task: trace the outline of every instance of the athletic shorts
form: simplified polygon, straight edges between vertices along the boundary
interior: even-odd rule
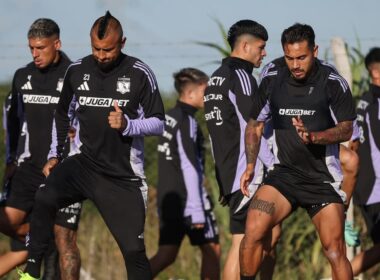
[[[374,244],[380,243],[380,203],[374,203],[376,204],[364,205],[359,205],[360,208],[363,216],[365,220],[367,228],[367,230],[371,237]]]
[[[191,229],[191,217],[185,217],[182,219],[160,219],[160,230],[159,245],[175,245],[179,246],[186,234],[189,238],[192,246],[199,246],[204,244],[213,243],[219,243],[219,236],[218,229],[216,221],[215,216],[212,210],[206,210],[205,213],[206,220],[205,227],[200,229]]]
[[[336,203],[343,204],[344,201],[341,195],[345,194],[341,191],[336,191],[332,185],[328,183],[317,183],[306,181],[295,176],[283,168],[280,167],[269,172],[262,185],[270,185],[279,191],[290,203],[293,211],[300,207],[304,208],[308,213],[311,219],[315,215],[322,209],[331,203]]]
[[[23,242],[17,239],[11,238],[10,241],[10,251],[14,252],[25,251],[27,250],[25,243],[26,242]]]
[[[228,203],[229,207],[230,221],[230,234],[245,234],[245,227],[248,209],[253,196],[259,186],[255,184],[251,184],[249,187],[249,191],[250,195],[249,197],[244,196],[240,190],[234,192],[227,196]]]
[[[23,162],[17,169],[16,172],[11,180],[7,182],[3,189],[4,189],[2,198],[4,206],[12,207],[24,211],[29,214],[31,213],[33,207],[35,194],[39,187],[44,185],[46,177],[42,174],[41,169],[27,162]],[[72,230],[77,230],[81,211],[81,204],[76,203],[66,208],[60,210],[56,219],[56,224]]]

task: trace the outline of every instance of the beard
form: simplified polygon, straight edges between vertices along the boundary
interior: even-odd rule
[[[97,65],[103,73],[104,72],[109,72],[113,69],[115,68],[116,64],[116,60],[112,60],[114,61],[104,62],[102,62],[96,61]]]

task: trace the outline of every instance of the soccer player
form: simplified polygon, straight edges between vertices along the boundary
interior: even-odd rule
[[[123,255],[129,279],[151,279],[151,269],[145,252],[144,233],[147,193],[143,166],[144,154],[143,147],[144,135],[161,135],[164,127],[164,112],[162,102],[154,74],[148,66],[138,59],[121,52],[126,40],[120,22],[108,12],[95,21],[90,31],[92,54],[72,64],[66,73],[60,98],[54,119],[53,139],[48,161],[43,170],[48,177],[45,186],[38,190],[32,216],[31,225],[29,255],[25,272],[21,276],[22,280],[39,278],[42,257],[47,247],[56,214],[58,209],[88,198],[93,201],[119,246]],[[75,116],[79,122],[79,136],[82,143],[81,153],[70,157],[61,162],[62,152],[70,122],[71,108],[75,108]]]
[[[12,236],[21,236],[25,234],[30,225],[24,222],[34,207],[35,195],[38,188],[44,185],[45,179],[42,169],[46,161],[52,137],[50,132],[52,128],[54,110],[58,103],[64,75],[68,66],[71,62],[65,54],[60,51],[61,43],[59,36],[60,32],[58,25],[52,19],[39,18],[30,27],[28,34],[29,47],[34,61],[17,70],[13,78],[10,102],[7,107],[7,148],[9,152],[7,158],[7,166],[5,178],[11,181],[11,188],[5,202],[5,207],[0,208],[0,231]],[[55,221],[55,234],[60,254],[61,270],[63,279],[79,279],[80,255],[75,241],[81,207],[81,204],[71,206],[67,211],[60,213]],[[15,165],[18,165],[16,172],[13,172]]]
[[[357,106],[358,122],[360,129],[360,144],[358,150],[360,161],[360,167],[357,182],[354,193],[354,202],[360,208],[366,224],[368,232],[374,244],[370,249],[363,251],[351,261],[354,275],[358,275],[376,264],[380,262],[380,140],[380,111],[379,107],[380,97],[380,48],[376,47],[371,49],[365,58],[365,64],[370,76],[371,83],[368,91],[363,94]]]
[[[248,186],[253,177],[264,123],[271,116],[273,124],[275,164],[273,169],[264,180],[263,185],[257,190],[249,208],[245,233],[240,249],[240,257],[241,279],[254,279],[259,269],[267,237],[272,227],[280,223],[299,206],[306,209],[316,228],[325,254],[331,265],[333,279],[352,279],[352,269],[345,254],[344,231],[344,203],[347,195],[340,189],[342,173],[339,161],[339,143],[350,140],[353,129],[353,121],[356,117],[354,105],[349,87],[343,78],[317,60],[318,48],[315,44],[315,33],[309,25],[297,23],[284,30],[281,39],[286,65],[273,74],[264,92],[261,85],[253,107],[251,118],[247,124],[245,140],[247,163],[246,169],[241,179],[241,190],[248,197]]]
[[[244,171],[246,163],[244,144],[244,134],[254,100],[254,96],[257,92],[257,83],[252,74],[253,69],[259,67],[266,54],[265,48],[268,37],[266,29],[260,24],[251,20],[241,20],[232,25],[228,32],[228,41],[231,48],[230,57],[224,59],[221,66],[213,73],[208,83],[204,98],[205,104],[205,117],[210,136],[215,163],[215,170],[220,192],[220,203],[229,206],[230,220],[230,231],[232,235],[232,244],[227,256],[223,271],[223,279],[239,279],[239,246],[244,234],[247,209],[253,194],[258,186],[262,181],[262,171],[263,165],[260,160],[256,166],[256,175],[249,187],[249,197],[244,197],[240,190],[240,178]],[[260,157],[265,164],[265,151],[269,151],[263,140]],[[269,158],[273,157],[269,153]]]
[[[157,190],[158,211],[160,222],[159,248],[157,254],[150,259],[153,277],[175,261],[183,238],[188,235],[193,246],[199,246],[202,253],[202,259],[200,279],[219,279],[219,269],[220,250],[218,230],[210,199],[203,185],[204,171],[204,149],[203,145],[204,139],[202,132],[194,116],[197,110],[204,107],[204,91],[207,85],[208,76],[200,70],[192,68],[185,68],[174,74],[174,84],[179,96],[176,106],[167,112],[165,130],[159,141],[158,149],[159,153],[159,166]]]

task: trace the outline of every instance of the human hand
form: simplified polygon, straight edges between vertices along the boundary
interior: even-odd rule
[[[52,169],[56,168],[55,167],[59,162],[60,161],[56,158],[53,158],[49,159],[47,163],[44,166],[42,170],[43,174],[47,177],[48,177]]]
[[[242,194],[248,197],[250,196],[249,190],[249,186],[254,176],[254,169],[253,165],[247,165],[247,167],[243,174],[242,175],[240,181],[240,187]]]
[[[305,126],[300,116],[297,116],[297,118],[292,117],[292,123],[293,125],[296,129],[297,134],[298,134],[304,143],[305,144],[309,144],[311,143],[310,134],[306,127]]]
[[[117,101],[114,101],[114,107],[115,111],[111,111],[109,114],[108,119],[110,127],[118,130],[121,132],[123,132],[127,126],[127,121],[125,117],[124,118],[124,114],[120,107],[118,106]]]

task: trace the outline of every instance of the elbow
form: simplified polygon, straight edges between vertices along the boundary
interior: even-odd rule
[[[156,136],[161,136],[163,134],[164,130],[164,120],[160,120],[157,124],[157,128],[156,132],[157,130]]]

